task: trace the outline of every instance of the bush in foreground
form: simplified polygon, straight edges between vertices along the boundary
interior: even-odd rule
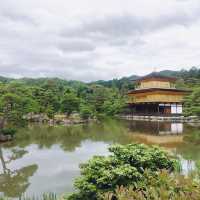
[[[194,179],[190,177],[186,177],[182,175],[177,175],[169,174],[169,172],[165,170],[161,170],[156,176],[152,176],[147,170],[144,174],[144,178],[143,181],[137,184],[136,188],[133,188],[133,186],[127,187],[122,186],[118,186],[114,192],[107,192],[104,196],[104,200],[160,200],[199,200],[200,198],[200,184]]]
[[[132,186],[135,190],[138,183],[142,183],[145,177],[145,171],[148,170],[150,171],[152,176],[156,176],[157,172],[164,169],[169,172],[174,171],[179,164],[176,160],[165,151],[155,146],[151,147],[141,144],[131,144],[127,145],[115,145],[110,147],[109,151],[113,154],[107,157],[103,156],[95,156],[85,164],[81,164],[81,177],[75,181],[75,187],[78,191],[67,198],[69,200],[93,200],[102,199],[102,195],[111,191],[115,192],[116,187],[122,185],[126,187]],[[143,186],[146,187],[146,185]]]

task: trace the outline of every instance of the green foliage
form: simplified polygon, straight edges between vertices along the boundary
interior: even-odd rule
[[[5,93],[7,94],[2,95],[0,99],[0,112],[1,112],[3,117],[7,120],[13,123],[13,124],[17,124],[18,122],[23,120],[23,99],[19,95],[10,93]]]
[[[15,135],[17,130],[13,128],[5,128],[1,130],[0,131],[3,135],[9,135],[14,136]]]
[[[88,92],[86,96],[86,100],[89,104],[93,106],[96,113],[100,114],[113,115],[120,113],[125,105],[125,94],[121,95],[119,90],[115,88],[106,88],[102,86],[96,85],[92,86],[91,85],[91,90]]]
[[[68,115],[74,112],[79,112],[82,118],[87,119],[99,115],[111,115],[119,113],[124,104],[124,100],[121,93],[115,86],[108,88],[105,86],[95,84],[97,83],[88,84],[77,81],[67,81],[59,79],[47,79],[49,78],[29,79],[25,78],[20,80],[9,79],[5,82],[3,78],[1,83],[0,81],[0,116],[2,116],[5,122],[8,122],[14,124],[20,124],[24,121],[25,117],[24,116],[29,113],[34,114],[46,114],[49,118],[53,119],[55,114],[60,113],[64,113]]]
[[[79,98],[77,97],[76,96],[74,93],[69,93],[65,94],[61,103],[61,108],[62,112],[66,113],[68,116],[74,111],[78,111],[79,109]]]
[[[40,109],[39,103],[35,100],[30,97],[24,97],[23,100],[23,107],[24,113],[39,113]]]
[[[89,91],[87,92],[86,97],[86,102],[87,102],[91,105],[93,105],[96,112],[101,113],[103,112],[103,108],[102,107],[105,101],[109,98],[110,94],[110,89],[104,87],[99,85],[92,85]]]
[[[23,116],[29,113],[37,114],[42,113],[47,115],[52,119],[56,113],[61,113],[65,112],[68,116],[73,112],[80,112],[83,118],[88,118],[92,111],[92,116],[103,116],[107,115],[112,116],[123,112],[126,102],[126,95],[129,89],[134,89],[135,86],[132,80],[138,77],[133,75],[133,76],[110,80],[111,81],[98,81],[87,84],[79,81],[68,81],[55,78],[40,78],[36,79],[26,78],[16,80],[0,77],[0,115],[4,117],[5,120],[14,124],[23,122]],[[184,88],[194,89],[194,92],[190,96],[185,99],[185,115],[196,115],[200,116],[200,92],[199,88],[200,82],[200,69],[195,67],[194,67],[189,70],[173,71],[168,70],[159,72],[163,75],[168,75],[177,77],[179,79],[176,84],[178,88]]]
[[[200,116],[200,88],[196,88],[191,94],[192,95],[187,96],[185,99],[185,105],[184,112],[186,116],[193,115],[195,115]]]
[[[120,145],[115,145],[110,147],[109,150],[110,152],[114,153],[115,157],[120,160],[131,165],[136,167],[141,173],[146,169],[156,170],[161,169],[166,169],[170,171],[174,171],[176,166],[177,167],[178,162],[174,159],[168,154],[163,150],[156,146],[151,147],[151,148],[145,145],[141,144],[131,144],[129,145],[124,145],[126,146]]]
[[[198,145],[199,143],[200,145],[200,131],[198,130],[197,132],[197,130],[193,132],[192,133],[191,135],[191,131],[189,134],[185,134],[183,140],[184,138],[184,141],[194,144]]]
[[[177,165],[177,161],[171,157],[169,154],[157,147],[149,147],[145,145],[141,144],[131,144],[127,145],[115,145],[110,147],[109,151],[113,154],[107,157],[101,156],[95,156],[85,164],[80,165],[81,171],[81,177],[76,180],[74,185],[78,192],[72,195],[67,199],[72,200],[82,199],[87,200],[94,200],[99,199],[102,194],[109,191],[114,191],[118,185],[122,185],[126,186],[135,185],[143,180],[145,170],[150,170],[153,175],[158,171],[162,169],[165,169],[169,171],[175,170]]]
[[[54,111],[53,105],[52,107],[51,105],[47,107],[46,112],[47,116],[51,119],[53,119],[55,114],[55,109]]]
[[[200,184],[191,177],[186,177],[182,175],[177,175],[169,174],[168,171],[163,170],[157,173],[156,176],[152,176],[151,172],[147,171],[145,171],[143,180],[139,183],[137,184],[136,188],[132,186],[126,187],[122,186],[118,186],[114,192],[109,192],[104,195],[104,200],[140,200],[167,200],[171,199],[176,200],[188,200],[190,199],[195,200],[199,200],[200,198]]]
[[[80,106],[80,114],[81,118],[87,120],[93,116],[93,112],[91,107],[87,105],[84,105],[84,104]]]
[[[109,101],[109,99],[105,101],[103,105],[103,109],[104,113],[105,113],[110,116],[111,116],[121,113],[119,112],[123,112],[122,111],[125,106],[125,102],[124,99],[120,98],[115,98],[111,99]]]
[[[183,79],[181,79],[183,78],[179,79],[175,82],[177,83],[175,84],[177,89],[183,89],[183,90],[187,88],[188,88]]]

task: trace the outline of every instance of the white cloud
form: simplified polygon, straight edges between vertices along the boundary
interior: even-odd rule
[[[200,4],[198,0],[166,0],[164,3],[159,0],[100,0],[72,0],[42,0],[22,0],[18,1],[10,0],[1,0],[0,13],[0,75],[20,77],[24,76],[35,77],[41,76],[60,77],[67,79],[76,79],[86,81],[101,79],[108,79],[135,74],[143,74],[151,72],[156,66],[157,70],[170,69],[175,70],[196,65],[199,65],[200,44],[198,40],[200,32],[200,14],[199,12]]]

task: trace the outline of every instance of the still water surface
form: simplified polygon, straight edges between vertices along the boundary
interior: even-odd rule
[[[0,196],[4,195],[8,197],[19,197],[24,194],[28,196],[39,195],[46,192],[54,192],[58,194],[73,192],[73,181],[79,174],[79,164],[88,160],[94,155],[108,155],[107,147],[111,144],[116,143],[126,144],[136,142],[151,144],[156,144],[162,146],[180,157],[184,174],[196,167],[200,162],[200,129],[197,125],[165,122],[146,122],[136,121],[114,120],[108,119],[101,123],[96,123],[85,125],[77,125],[69,127],[60,126],[56,127],[49,127],[45,125],[31,125],[27,128],[21,129],[17,132],[16,140],[10,143],[0,144]]]

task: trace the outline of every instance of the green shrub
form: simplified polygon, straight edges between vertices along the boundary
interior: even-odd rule
[[[90,107],[85,105],[81,105],[80,110],[80,115],[82,119],[87,120],[92,117],[93,113],[91,108]]]
[[[101,199],[102,194],[109,191],[114,191],[118,185],[128,186],[132,185],[135,186],[143,181],[144,175],[145,170],[149,169],[154,176],[157,171],[164,169],[171,171],[175,170],[178,162],[174,159],[165,151],[164,151],[158,147],[149,147],[145,145],[141,144],[131,144],[127,145],[114,145],[109,148],[109,151],[113,154],[107,157],[103,156],[95,156],[85,164],[80,165],[81,171],[81,177],[76,180],[74,185],[78,192],[68,197],[68,200],[94,200]]]
[[[200,116],[200,88],[198,87],[199,88],[195,88],[192,93],[184,98],[184,115],[187,116],[193,115]]]
[[[175,170],[176,167],[177,169],[178,163],[175,159],[172,159],[172,157],[159,147],[155,146],[151,147],[146,146],[148,145],[140,144],[130,144],[125,146],[121,145],[115,145],[110,147],[109,150],[110,152],[114,153],[115,157],[119,160],[123,161],[123,163],[127,163],[131,165],[131,166],[135,166],[141,173],[146,169],[156,170],[161,169],[167,169],[171,171]]]
[[[169,174],[169,172],[165,170],[161,170],[156,176],[151,176],[151,172],[145,171],[144,175],[144,179],[139,183],[135,189],[133,186],[128,187],[120,186],[121,187],[118,186],[114,192],[107,192],[104,196],[103,200],[114,200],[112,199],[119,200],[199,200],[200,198],[200,184],[190,177],[186,177],[182,175],[177,175]],[[140,186],[145,185],[145,188]]]

